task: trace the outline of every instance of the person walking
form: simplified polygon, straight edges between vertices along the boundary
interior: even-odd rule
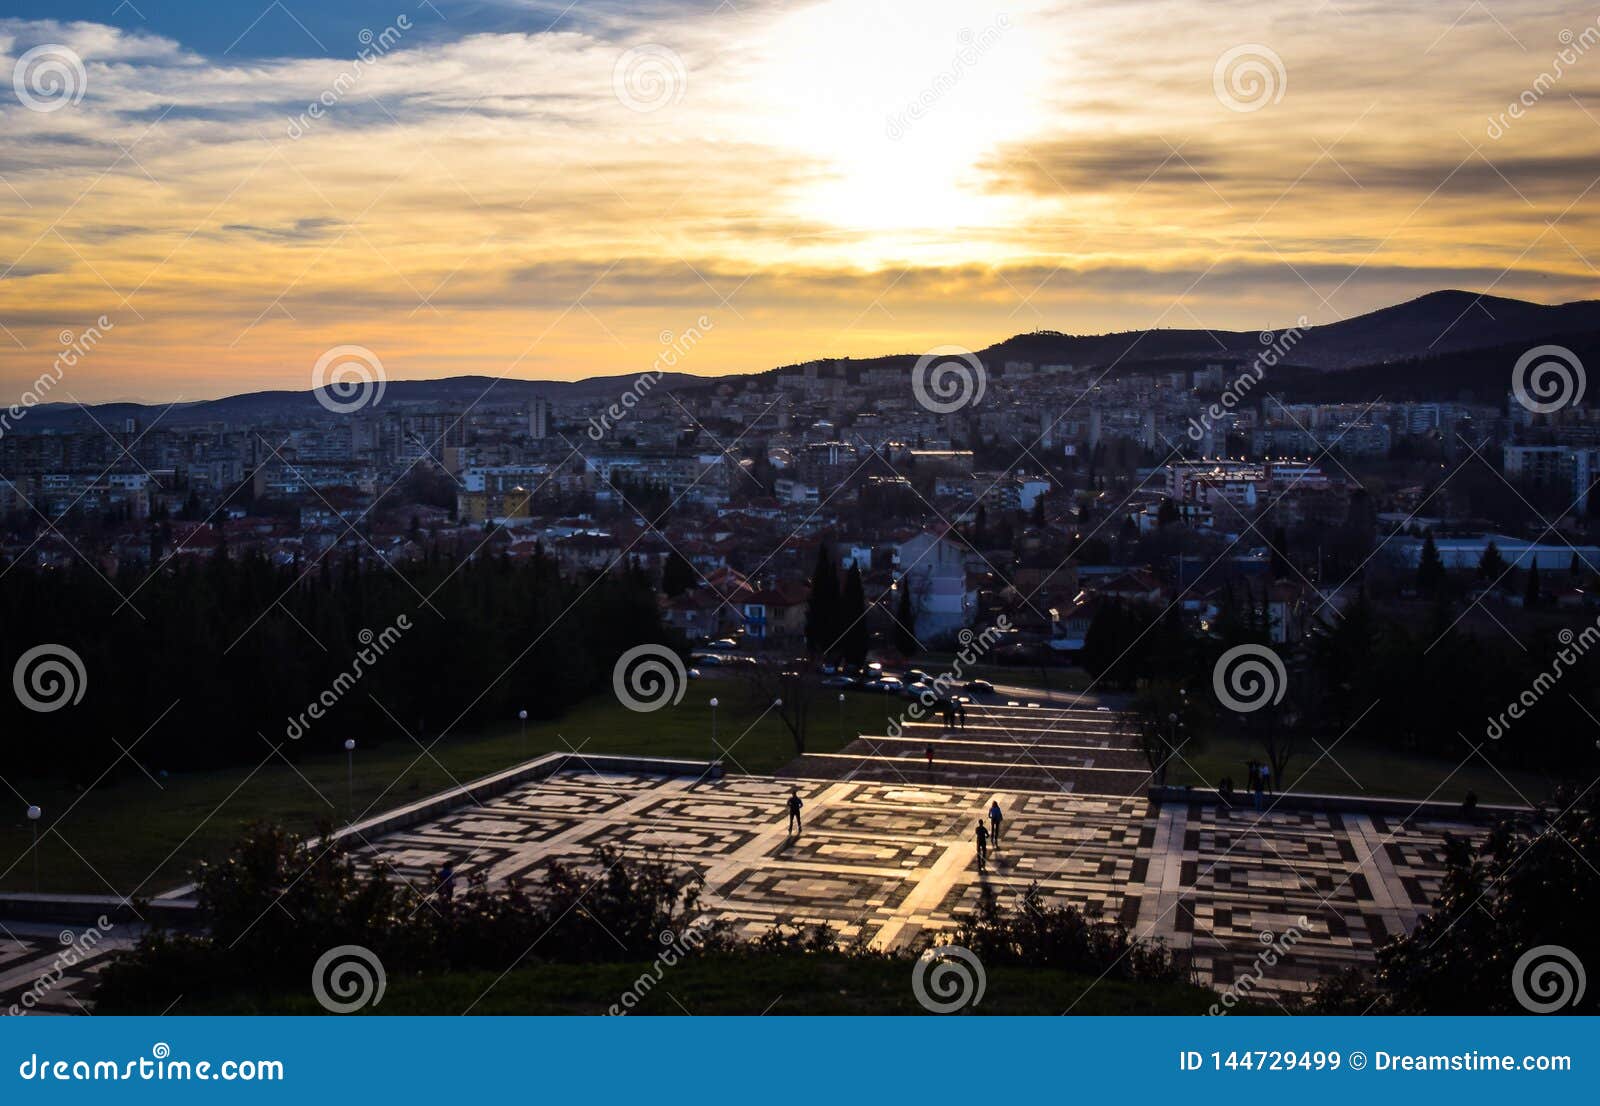
[[[925,753],[928,767],[931,772],[934,764],[935,749],[933,743],[929,742],[926,747]]]
[[[991,825],[990,832],[990,837],[997,849],[1000,843],[1003,817],[1003,813],[997,800],[993,800],[987,814]]]
[[[966,708],[965,704],[958,701],[955,706],[958,724],[959,728],[963,730],[966,728],[967,718]]]
[[[1247,762],[1246,791],[1253,792],[1256,790],[1260,775],[1259,765],[1253,758]]]
[[[803,804],[797,789],[792,787],[787,803],[788,817],[788,831],[790,835],[797,835],[801,830],[801,813]]]
[[[1263,763],[1259,769],[1259,774],[1263,790],[1269,792],[1272,790],[1272,774],[1270,765]]]
[[[1257,771],[1255,776],[1253,792],[1254,796],[1254,810],[1259,813],[1263,810],[1263,806],[1265,782],[1265,778],[1263,772]]]
[[[988,848],[988,833],[981,818],[977,821],[976,836],[977,860],[978,871],[981,873],[985,872]]]
[[[453,900],[456,886],[456,875],[454,866],[452,862],[446,861],[440,871],[438,887],[438,893],[441,899],[448,902]]]

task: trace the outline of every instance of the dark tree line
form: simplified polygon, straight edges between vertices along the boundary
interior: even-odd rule
[[[1189,699],[1213,707],[1215,728],[1236,731],[1269,748],[1273,762],[1335,739],[1435,756],[1455,763],[1471,755],[1474,746],[1497,765],[1540,771],[1555,779],[1591,778],[1600,765],[1593,739],[1593,716],[1600,716],[1600,649],[1585,651],[1581,637],[1570,645],[1554,634],[1521,650],[1508,639],[1482,638],[1453,626],[1454,610],[1441,601],[1427,619],[1413,622],[1386,615],[1362,593],[1337,614],[1326,608],[1302,640],[1272,646],[1285,665],[1284,700],[1265,709],[1237,715],[1220,706],[1212,693],[1214,668],[1224,651],[1242,644],[1271,644],[1269,628],[1246,594],[1233,595],[1208,633],[1194,631],[1172,610],[1136,603],[1111,602],[1100,607],[1087,632],[1081,662],[1102,687],[1136,689],[1155,684],[1189,688]],[[1556,660],[1563,648],[1572,662]]]
[[[27,651],[45,643],[66,646],[81,658],[86,679],[82,701],[43,713],[27,708],[15,694],[0,695],[0,722],[7,736],[7,772],[92,781],[119,756],[118,742],[151,771],[257,763],[280,742],[287,752],[339,749],[345,739],[409,742],[401,726],[422,740],[511,718],[522,708],[535,718],[556,716],[577,700],[610,684],[612,664],[623,651],[642,642],[670,641],[660,624],[651,580],[631,567],[596,578],[565,579],[544,554],[516,561],[497,556],[464,561],[439,555],[392,567],[331,554],[308,572],[300,565],[276,566],[256,556],[229,558],[224,551],[206,560],[161,570],[146,581],[137,570],[123,571],[111,582],[139,608],[136,614],[88,566],[40,571],[14,564],[0,579],[0,660],[9,674]],[[324,717],[303,719],[299,739],[285,738],[315,701]],[[138,771],[125,760],[117,771]]]

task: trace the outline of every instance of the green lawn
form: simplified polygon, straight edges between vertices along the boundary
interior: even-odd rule
[[[1548,798],[1557,782],[1528,772],[1507,772],[1504,778],[1482,759],[1474,756],[1466,763],[1378,749],[1346,740],[1335,745],[1326,757],[1316,745],[1308,743],[1289,765],[1287,782],[1294,791],[1331,794],[1422,799],[1432,795],[1435,802],[1459,803],[1469,789],[1476,792],[1481,803],[1523,804]],[[1225,775],[1232,776],[1235,788],[1244,789],[1247,760],[1263,758],[1259,747],[1234,737],[1213,737],[1201,748],[1184,747],[1181,760],[1169,770],[1168,783],[1213,787]]]
[[[650,981],[632,1012],[649,1015],[917,1015],[926,1013],[911,990],[912,962],[901,959],[851,959],[840,955],[789,955],[694,958],[662,968],[659,983],[653,964],[528,964],[498,979],[496,973],[480,972],[411,978],[389,977],[383,1001],[363,1012],[382,1015],[458,1015],[470,1009],[474,1015],[604,1015],[643,976]],[[1189,984],[1137,983],[1075,975],[1057,970],[1006,966],[987,969],[984,995],[970,1013],[1000,1015],[1099,1015],[1202,1014],[1218,999],[1215,993]],[[174,1014],[320,1014],[322,1010],[310,994],[298,990],[294,994],[182,1000]],[[1235,1013],[1274,1012],[1240,1006]]]
[[[293,768],[275,756],[254,772],[247,768],[171,774],[157,784],[136,770],[83,793],[56,783],[11,779],[17,792],[45,809],[38,854],[42,888],[46,891],[153,895],[185,881],[194,861],[215,855],[237,838],[240,824],[263,818],[308,831],[322,818],[341,823],[348,817],[345,757],[338,754],[301,759]],[[718,741],[728,752],[728,770],[768,774],[794,757],[793,740],[774,712],[759,721],[742,685],[715,679],[692,683],[681,704],[648,714],[627,711],[609,694],[593,697],[555,722],[528,724],[525,750],[516,723],[489,733],[447,737],[433,747],[431,759],[402,734],[380,746],[356,751],[354,799],[358,813],[378,813],[547,752],[570,750],[707,759],[711,752],[711,696],[719,697]],[[842,716],[831,690],[814,708],[808,747],[814,751],[837,751],[860,731],[883,732],[886,717],[902,704],[878,694],[849,693]],[[28,827],[20,801],[7,804],[0,833],[0,890],[27,891],[34,886]],[[56,833],[42,829],[64,815]]]

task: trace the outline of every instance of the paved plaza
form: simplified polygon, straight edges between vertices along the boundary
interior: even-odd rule
[[[985,883],[1008,905],[1033,882],[1052,903],[1067,903],[1183,952],[1201,980],[1223,990],[1248,977],[1250,994],[1270,1000],[1295,992],[1334,969],[1369,960],[1378,943],[1412,926],[1440,887],[1444,835],[1482,832],[1462,824],[1368,813],[1238,809],[1188,802],[1153,804],[1143,795],[1149,772],[1110,712],[1022,704],[972,707],[964,730],[914,723],[898,738],[862,737],[839,754],[801,757],[780,778],[733,775],[716,779],[596,771],[590,766],[567,770],[371,841],[364,858],[386,857],[406,879],[428,886],[448,860],[463,884],[480,872],[493,885],[534,877],[549,857],[589,867],[599,846],[696,870],[704,876],[706,907],[746,936],[819,922],[883,948],[904,947],[951,927],[975,908]],[[35,985],[67,947],[54,927],[13,925],[0,934],[0,1013]],[[108,954],[132,940],[119,930],[31,999],[30,1013],[79,1013]],[[984,873],[978,872],[974,829],[994,800],[1004,810],[1006,830]],[[786,804],[791,787],[804,799],[804,827],[798,837],[788,834]],[[1269,967],[1259,960],[1269,946],[1290,954]]]
[[[804,759],[790,771],[826,771],[830,778],[731,776],[717,781],[571,770],[373,843],[406,876],[425,883],[449,860],[463,878],[481,869],[491,883],[529,876],[550,856],[588,864],[598,845],[695,869],[704,876],[709,909],[749,936],[770,928],[826,922],[848,939],[860,937],[880,947],[900,947],[953,925],[976,905],[984,881],[1008,904],[1035,881],[1048,901],[1071,904],[1186,952],[1201,979],[1223,989],[1244,975],[1263,975],[1254,993],[1272,996],[1303,989],[1316,976],[1370,958],[1375,945],[1412,925],[1439,887],[1445,833],[1471,832],[1465,825],[1366,814],[1252,810],[1183,803],[1153,807],[1142,795],[1122,794],[1133,756],[1108,715],[1021,707],[988,709],[984,730],[973,711],[966,732],[938,740],[934,766],[926,765],[926,737],[906,743],[864,738],[838,757]],[[1005,839],[980,876],[973,830],[992,800],[1005,811]],[[803,833],[789,836],[784,802],[794,786],[805,803]],[[1273,940],[1293,946],[1289,957],[1262,971],[1256,960]],[[1116,781],[1111,794],[1090,790],[1104,778]]]

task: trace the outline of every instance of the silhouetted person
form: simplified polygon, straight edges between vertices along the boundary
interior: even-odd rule
[[[948,698],[941,701],[944,728],[949,729],[954,727],[955,723],[955,712],[954,705]]]
[[[1252,792],[1256,791],[1259,780],[1260,772],[1258,763],[1252,759],[1247,762],[1246,790]]]
[[[801,829],[801,813],[803,804],[796,788],[792,788],[787,802],[788,818],[788,832],[792,835],[797,835]]]
[[[925,752],[928,768],[931,770],[934,764],[935,748],[931,742],[927,744]]]
[[[959,728],[965,730],[967,719],[966,707],[964,703],[957,702],[955,707]]]
[[[1258,771],[1255,776],[1255,780],[1253,792],[1254,796],[1254,810],[1260,813],[1263,809],[1263,805],[1265,785],[1265,781],[1263,775]]]
[[[985,870],[988,847],[988,833],[981,819],[977,823],[976,834],[977,862],[980,873]]]
[[[1464,820],[1474,820],[1478,799],[1475,791],[1468,790],[1461,804],[1461,814]]]
[[[997,800],[993,800],[987,814],[991,825],[990,835],[996,848],[1000,845],[1003,814]]]
[[[438,887],[438,895],[445,901],[453,900],[456,884],[456,873],[452,862],[445,862],[440,871]]]

